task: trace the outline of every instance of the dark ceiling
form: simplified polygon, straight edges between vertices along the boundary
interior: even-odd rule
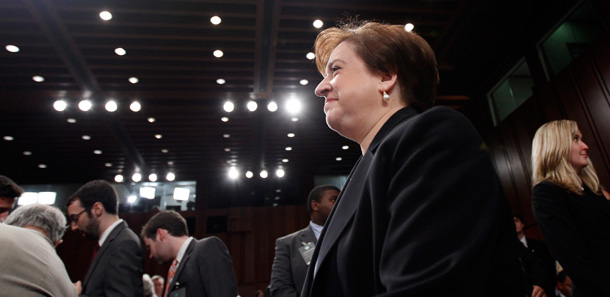
[[[497,70],[518,47],[525,34],[537,25],[548,10],[549,1],[484,1],[462,0],[371,1],[353,0],[199,0],[169,1],[0,0],[0,121],[1,172],[22,184],[59,183],[79,183],[98,178],[112,180],[116,174],[123,174],[127,180],[136,171],[140,171],[146,180],[149,173],[157,173],[161,181],[169,171],[176,173],[176,180],[219,180],[225,178],[229,167],[233,165],[240,170],[242,180],[245,170],[253,170],[256,180],[261,169],[268,169],[271,177],[277,168],[285,169],[286,176],[347,175],[360,153],[358,145],[327,129],[322,108],[323,100],[313,94],[320,77],[313,61],[306,58],[320,29],[312,27],[314,19],[321,19],[326,29],[347,16],[396,24],[414,23],[416,31],[431,44],[437,53],[441,80],[437,103],[463,110],[472,104],[474,91]],[[284,107],[286,99],[299,97],[304,107],[299,115],[288,115]],[[94,106],[87,113],[76,107],[81,99],[90,99]],[[53,102],[62,98],[69,104],[65,112],[54,111]],[[104,109],[105,102],[111,99],[118,103],[118,111],[111,113]],[[112,12],[112,19],[104,22],[98,15],[103,9]],[[134,113],[128,107],[133,100],[141,102],[142,110]],[[223,102],[234,101],[235,111],[228,113],[223,110]],[[259,107],[254,113],[245,108],[248,100],[255,100]],[[265,108],[270,101],[278,102],[279,110],[273,113]],[[3,48],[7,45],[17,45],[21,50],[14,54]],[[216,15],[223,19],[218,26],[211,24],[210,18]],[[213,57],[213,51],[219,49],[225,53],[221,58]],[[119,57],[114,50],[120,46],[127,54]],[[44,82],[34,82],[32,76],[44,76]],[[128,82],[129,77],[138,77],[138,84]],[[227,81],[222,85],[215,83],[220,77]],[[310,81],[306,86],[299,83],[304,79]]]

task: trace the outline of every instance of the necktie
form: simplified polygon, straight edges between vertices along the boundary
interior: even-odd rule
[[[166,285],[165,292],[164,296],[166,297],[168,296],[169,286],[172,281],[173,277],[175,273],[178,262],[176,259],[174,259],[169,269],[167,279]]]
[[[97,243],[93,251],[89,262],[89,266],[91,265],[95,258],[98,252],[100,247],[99,244],[100,243]]]

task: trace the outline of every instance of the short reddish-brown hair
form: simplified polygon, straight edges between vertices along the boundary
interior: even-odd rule
[[[325,68],[333,50],[342,42],[349,42],[355,46],[356,53],[365,63],[371,73],[392,74],[397,74],[397,82],[403,92],[401,100],[407,104],[421,111],[425,110],[433,106],[436,94],[436,90],[439,80],[436,60],[434,52],[428,43],[421,37],[415,33],[406,31],[402,25],[390,25],[373,22],[350,22],[338,28],[328,28],[319,33],[315,42],[316,65],[320,73],[325,77]]]

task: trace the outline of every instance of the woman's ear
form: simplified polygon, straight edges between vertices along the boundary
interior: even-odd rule
[[[385,91],[390,94],[392,90],[396,84],[397,80],[397,74],[393,73],[394,74],[381,74],[381,79],[379,83],[380,84],[379,89],[381,91]]]

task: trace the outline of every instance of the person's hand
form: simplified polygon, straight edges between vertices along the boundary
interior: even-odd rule
[[[547,297],[546,293],[545,292],[540,286],[535,285],[533,286],[532,295],[530,296],[535,297]]]
[[[77,295],[78,294],[80,295],[82,292],[82,282],[80,281],[78,281],[74,283],[74,285],[77,291]]]

